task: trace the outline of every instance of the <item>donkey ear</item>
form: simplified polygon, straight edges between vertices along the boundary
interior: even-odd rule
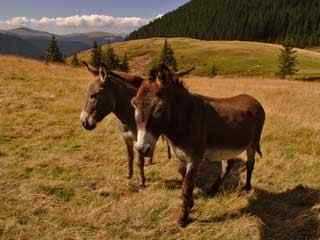
[[[174,73],[179,77],[182,77],[189,74],[196,69],[195,68],[194,66],[186,70]]]
[[[82,65],[86,67],[88,71],[92,73],[94,76],[98,76],[99,74],[98,68],[97,70],[95,67],[94,67],[88,64],[87,62],[83,61],[82,60]]]
[[[173,74],[170,69],[165,65],[167,64],[161,64],[159,70],[158,80],[159,80],[162,85],[169,85],[171,82],[173,78]]]
[[[101,82],[105,83],[107,79],[107,71],[105,67],[101,66],[99,69],[99,77]]]

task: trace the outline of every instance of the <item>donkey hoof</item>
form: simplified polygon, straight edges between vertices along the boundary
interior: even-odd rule
[[[189,211],[190,210],[194,207],[194,200],[191,200],[188,207],[189,207]]]
[[[188,223],[187,219],[182,218],[184,219],[180,218],[178,221],[178,225],[183,228],[187,227]]]
[[[244,186],[241,190],[240,195],[241,196],[245,196],[250,195],[253,191],[251,187]]]
[[[151,166],[155,164],[151,161],[147,162],[146,162],[145,166]]]

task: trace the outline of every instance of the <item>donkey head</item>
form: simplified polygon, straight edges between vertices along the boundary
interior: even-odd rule
[[[106,116],[115,110],[116,100],[113,94],[113,92],[110,88],[111,82],[111,78],[109,70],[104,66],[98,70],[84,62],[83,63],[92,74],[97,77],[95,81],[90,84],[88,90],[87,95],[87,99],[84,107],[81,113],[80,119],[84,128],[88,130],[93,130],[99,122],[103,120],[105,116]]]
[[[158,138],[162,134],[164,134],[166,129],[168,129],[170,122],[170,104],[172,100],[171,93],[172,86],[178,79],[176,73],[172,72],[166,65],[161,64],[150,71],[149,77],[149,81],[145,82],[139,89],[137,95],[130,101],[135,109],[135,118],[138,132],[135,147],[138,152],[143,155],[148,155],[154,148]]]

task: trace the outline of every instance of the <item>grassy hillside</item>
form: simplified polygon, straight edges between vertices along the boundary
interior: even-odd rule
[[[213,63],[218,69],[219,74],[224,75],[231,75],[252,76],[256,75],[265,76],[273,76],[277,70],[278,64],[279,45],[252,42],[230,41],[204,41],[185,38],[170,38],[169,41],[175,52],[178,62],[180,68],[185,68],[192,65],[196,66],[195,74],[202,76],[207,76],[212,68]],[[138,69],[143,72],[146,66],[150,63],[151,59],[159,53],[163,45],[164,39],[158,38],[150,38],[152,39],[137,40],[120,43],[116,43],[112,45],[119,54],[123,54],[127,51],[131,60],[131,65],[134,70]],[[320,76],[320,53],[308,50],[298,49],[298,59],[300,63],[300,71],[296,77],[301,78],[308,76]],[[91,53],[87,52],[82,53],[82,58],[88,60]]]
[[[191,77],[185,81],[191,90],[213,96],[230,96],[241,93],[251,94],[261,101],[267,111],[267,120],[262,142],[263,158],[257,161],[253,181],[255,192],[249,196],[239,196],[237,190],[227,186],[237,185],[242,173],[243,164],[239,162],[223,191],[213,198],[208,198],[197,187],[195,210],[192,214],[193,222],[185,229],[180,229],[176,224],[180,203],[180,187],[174,183],[179,179],[176,158],[168,162],[164,145],[160,141],[155,156],[155,165],[147,167],[146,172],[148,187],[139,190],[139,179],[136,168],[135,177],[131,182],[126,179],[126,156],[124,145],[117,129],[117,122],[113,116],[108,117],[94,132],[87,132],[80,126],[79,117],[88,83],[92,78],[85,70],[55,65],[47,65],[34,61],[2,56],[0,60],[0,228],[0,239],[223,239],[247,240],[252,239],[320,239],[319,211],[320,207],[320,107],[320,84],[261,78],[210,78]],[[208,176],[201,170],[200,187],[218,174],[216,164]]]

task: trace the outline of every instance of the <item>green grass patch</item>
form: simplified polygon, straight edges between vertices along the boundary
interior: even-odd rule
[[[39,191],[45,193],[45,194],[54,196],[58,199],[65,202],[69,202],[74,196],[75,194],[73,189],[67,187],[57,186],[39,186]]]

